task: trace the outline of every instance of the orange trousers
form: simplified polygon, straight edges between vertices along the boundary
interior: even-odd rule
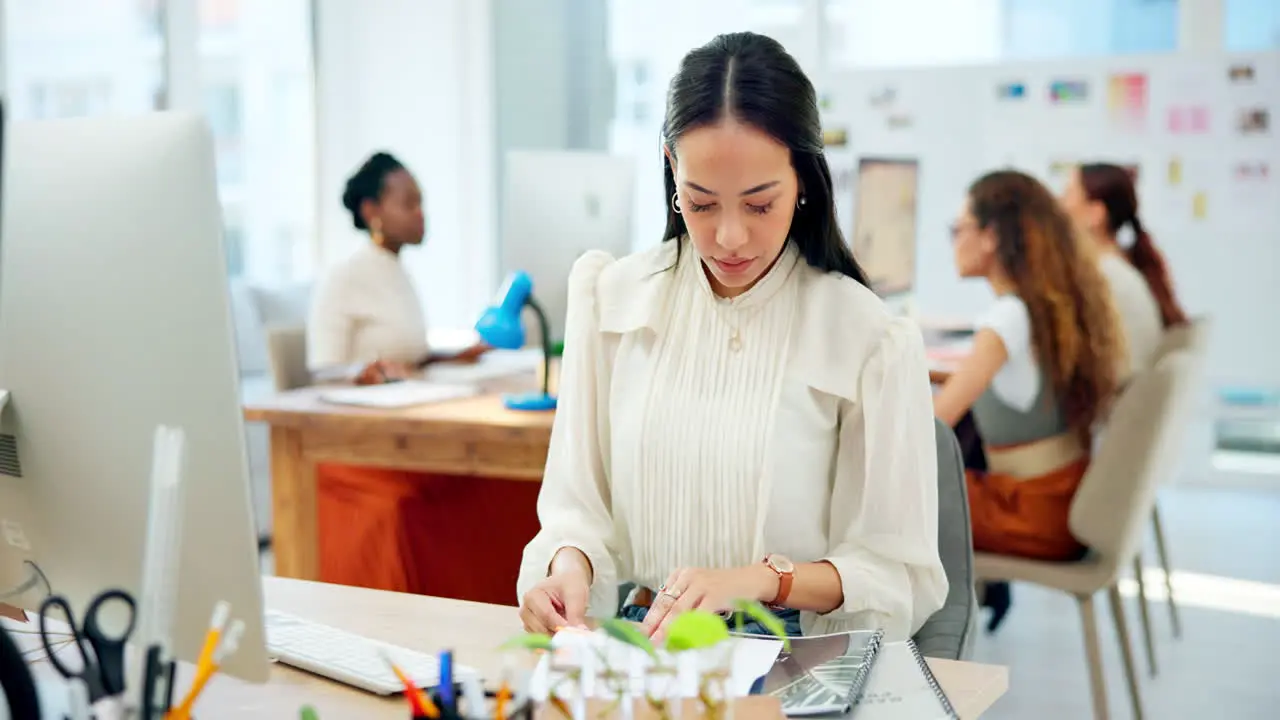
[[[462,476],[439,475],[325,463],[317,466],[320,581],[324,582],[508,605],[516,605],[516,584],[523,548],[539,529],[535,505],[541,483]]]
[[[1073,561],[1081,558],[1086,549],[1069,531],[1069,516],[1071,503],[1088,466],[1088,458],[1083,458],[1038,478],[1022,479],[1003,474],[971,470],[966,471],[974,550],[1051,561]]]

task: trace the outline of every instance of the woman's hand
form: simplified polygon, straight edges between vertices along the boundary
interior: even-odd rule
[[[670,623],[681,613],[693,609],[721,612],[732,610],[734,602],[740,600],[769,601],[777,596],[779,580],[778,575],[762,563],[757,565],[730,569],[705,569],[685,568],[673,572],[656,595],[643,622],[643,629],[659,643],[664,639]]]
[[[480,357],[492,349],[489,345],[480,342],[462,350],[454,356],[453,361],[460,363],[474,363],[478,361]]]
[[[529,632],[552,634],[565,627],[575,627],[584,625],[590,585],[589,579],[582,572],[566,571],[551,574],[528,591],[521,600],[519,614],[525,630]]]
[[[389,361],[380,360],[370,363],[362,368],[355,378],[355,385],[372,385],[398,381],[406,379],[412,375],[413,371],[407,364]]]

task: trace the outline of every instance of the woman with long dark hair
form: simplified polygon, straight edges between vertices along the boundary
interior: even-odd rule
[[[1124,374],[1128,375],[1146,368],[1151,364],[1165,329],[1185,324],[1188,318],[1176,297],[1168,269],[1162,255],[1139,217],[1136,188],[1131,171],[1117,165],[1104,163],[1088,163],[1080,166],[1072,173],[1062,199],[1063,206],[1077,223],[1088,232],[1097,243],[1099,266],[1110,287],[1121,320],[1129,351],[1129,364]],[[1130,228],[1132,239],[1126,248],[1118,238],[1124,228]]]
[[[1088,466],[1091,437],[1096,423],[1106,414],[1115,393],[1125,347],[1108,288],[1097,267],[1092,247],[1082,238],[1048,189],[1032,177],[1013,170],[986,174],[971,185],[965,207],[952,228],[956,266],[961,277],[984,278],[997,298],[978,323],[972,350],[957,370],[948,376],[934,399],[936,417],[953,425],[971,411],[983,441],[987,470],[966,470],[975,550],[1055,561],[1078,560],[1085,548],[1071,533],[1068,520],[1071,501]],[[1007,585],[995,585],[1002,597],[985,599],[994,612],[988,627],[993,630],[1008,609]]]
[[[622,612],[660,638],[673,618],[692,608],[727,612],[738,599],[773,603],[793,634],[880,626],[896,640],[912,635],[944,601],[948,586],[937,548],[936,454],[927,366],[919,330],[907,320],[895,318],[869,289],[837,225],[814,87],[778,42],[758,34],[723,34],[685,57],[670,85],[663,134],[666,230],[660,246],[619,260],[595,250],[582,257],[572,270],[561,392],[538,509],[542,529],[525,550],[518,588],[525,627],[545,631],[616,613],[620,581],[638,585]]]

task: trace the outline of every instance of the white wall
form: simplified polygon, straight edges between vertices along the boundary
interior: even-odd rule
[[[416,279],[432,327],[469,327],[495,288],[494,263],[493,57],[489,0],[315,0],[321,259],[326,265],[340,258],[362,241],[340,201],[344,181],[371,152],[389,150],[409,166],[425,189],[429,233],[424,247],[406,252],[405,261]]]
[[[1004,22],[1004,2],[1000,0],[867,0],[844,0],[833,4],[829,13],[831,26],[842,30],[832,41],[831,58],[838,67],[880,67],[969,64],[995,61],[1001,57]]]

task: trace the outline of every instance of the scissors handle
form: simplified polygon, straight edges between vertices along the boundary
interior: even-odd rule
[[[111,589],[97,595],[87,609],[81,631],[82,635],[94,652],[103,690],[107,696],[114,696],[124,692],[126,685],[126,655],[127,643],[134,630],[136,622],[136,604],[134,598],[124,590]],[[113,602],[123,603],[127,608],[127,625],[119,635],[112,635],[103,631],[99,618],[104,606]]]
[[[101,678],[96,665],[85,646],[85,639],[77,625],[66,597],[52,594],[41,603],[38,630],[43,648],[50,663],[58,673],[68,680],[83,679],[88,687],[91,697],[96,693],[101,693]],[[82,664],[80,668],[72,668],[64,664],[58,651],[65,642],[50,635],[47,624],[51,611],[56,608],[67,618],[71,637],[70,641],[75,647],[81,658]]]

